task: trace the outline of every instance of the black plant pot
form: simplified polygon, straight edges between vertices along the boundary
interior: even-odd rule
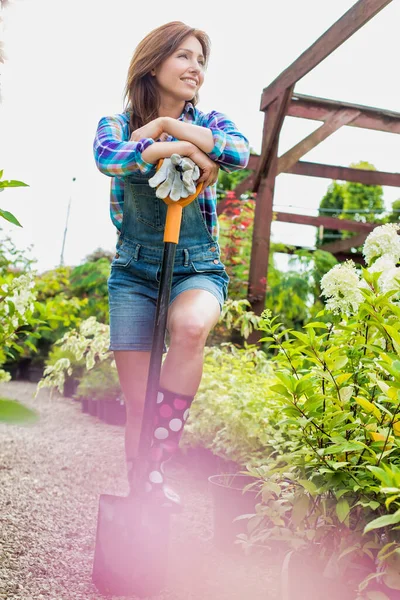
[[[81,400],[81,408],[83,413],[88,413],[89,403],[89,399],[85,397],[82,397]]]
[[[89,398],[88,401],[88,414],[92,416],[97,416],[98,406],[98,401],[91,398]]]
[[[118,425],[123,426],[126,422],[126,408],[124,403],[121,399],[117,398],[112,400],[103,400],[103,419],[107,424],[114,425]]]
[[[216,547],[224,551],[230,551],[241,550],[240,544],[235,544],[238,534],[242,533],[246,533],[248,520],[246,519],[235,521],[236,518],[242,515],[255,513],[255,506],[261,500],[257,496],[257,489],[251,489],[244,493],[243,490],[247,485],[257,480],[249,475],[234,473],[230,474],[211,475],[208,479],[213,502],[213,515],[214,543]]]
[[[200,447],[195,448],[190,448],[179,454],[178,458],[179,462],[189,469],[192,473],[196,473],[199,478],[207,480],[209,476],[219,472],[218,463],[219,458],[208,449]]]
[[[31,365],[28,370],[28,375],[29,381],[35,383],[39,382],[42,378],[43,376],[44,368],[40,366],[33,366]]]
[[[104,408],[106,401],[107,400],[102,399],[98,399],[97,402],[98,405],[97,410],[97,416],[100,420],[104,421]]]
[[[79,380],[72,377],[66,377],[63,388],[63,396],[71,399],[76,392],[79,384]]]

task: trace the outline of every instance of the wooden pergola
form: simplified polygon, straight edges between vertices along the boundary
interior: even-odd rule
[[[392,111],[293,93],[295,84],[328,56],[393,0],[360,0],[347,12],[268,86],[263,90],[260,109],[264,114],[261,156],[252,155],[248,167],[254,172],[235,189],[237,196],[251,190],[255,195],[256,201],[248,291],[248,298],[255,313],[260,315],[265,306],[271,227],[272,218],[282,222],[320,226],[331,229],[352,231],[358,234],[351,238],[326,244],[320,248],[341,256],[354,247],[362,244],[370,231],[375,227],[371,224],[322,216],[317,217],[281,212],[273,212],[275,180],[280,173],[288,173],[358,182],[368,185],[400,186],[400,173],[372,171],[300,161],[302,157],[343,126],[348,126],[400,134],[400,114]],[[279,158],[277,154],[280,132],[286,116],[322,121],[322,125]],[[219,214],[224,211],[224,200],[217,205]]]

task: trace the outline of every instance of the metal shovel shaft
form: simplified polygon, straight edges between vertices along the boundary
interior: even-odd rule
[[[155,409],[159,385],[165,334],[166,329],[176,249],[178,243],[182,216],[182,206],[176,203],[168,205],[164,237],[164,247],[160,283],[157,301],[152,343],[152,347],[147,384],[146,393],[138,451],[138,464],[134,474],[133,486],[142,492],[144,486],[145,470],[152,440]]]

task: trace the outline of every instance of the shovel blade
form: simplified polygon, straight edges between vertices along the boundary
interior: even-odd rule
[[[169,516],[163,512],[159,514],[141,503],[129,497],[122,497],[110,495],[100,495],[99,505],[95,551],[92,576],[92,580],[100,593],[123,596],[135,594],[141,598],[157,594],[165,585],[168,555],[169,527]]]

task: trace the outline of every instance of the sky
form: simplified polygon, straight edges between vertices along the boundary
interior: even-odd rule
[[[131,0],[16,0],[3,12],[4,24],[2,36],[8,61],[0,68],[2,101],[0,105],[0,170],[4,169],[4,178],[24,181],[29,187],[6,190],[1,196],[1,207],[14,213],[24,227],[2,226],[21,249],[33,244],[32,254],[37,260],[37,270],[42,271],[59,265],[68,204],[71,204],[64,256],[65,264],[76,265],[98,247],[113,251],[117,239],[109,214],[109,179],[98,171],[93,160],[92,145],[99,118],[123,111],[123,91],[129,63],[136,46],[149,31],[169,21],[179,20],[206,31],[211,38],[212,52],[198,107],[204,112],[217,110],[228,115],[248,138],[253,149],[260,153],[263,115],[259,109],[262,90],[354,4],[354,0],[263,0],[249,0],[238,11],[233,3],[204,0],[200,2],[171,3],[154,0],[148,4]],[[393,0],[390,4],[296,85],[295,92],[399,111],[400,85],[395,61],[398,54],[398,25],[400,21],[400,0]],[[345,126],[305,156],[305,160],[345,166],[363,159],[373,163],[378,170],[399,172],[400,136]],[[278,210],[314,214],[330,182],[326,179],[283,174],[276,181],[275,205]],[[316,228],[291,224],[272,223],[272,238],[276,242],[313,246]],[[285,119],[278,150],[281,155],[322,123],[289,117]],[[400,197],[399,188],[383,187],[386,207]]]

